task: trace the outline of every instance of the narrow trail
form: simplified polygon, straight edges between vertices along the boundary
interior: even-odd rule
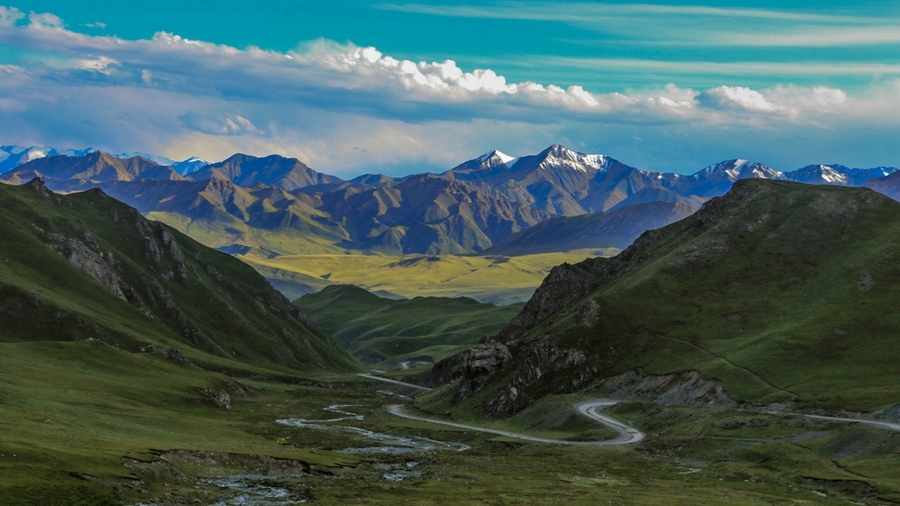
[[[358,376],[365,378],[384,382],[398,385],[424,391],[431,391],[432,389],[430,388],[390,379],[367,374],[360,373]]]

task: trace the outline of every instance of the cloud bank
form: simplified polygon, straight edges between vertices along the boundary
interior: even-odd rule
[[[0,43],[18,52],[18,56],[0,64],[0,108],[7,120],[0,124],[0,142],[155,152],[178,160],[193,155],[215,160],[239,151],[260,155],[277,152],[298,157],[321,170],[346,176],[379,170],[402,172],[445,169],[466,158],[496,148],[515,154],[528,154],[557,141],[585,151],[604,153],[645,169],[689,172],[723,158],[752,158],[789,170],[795,164],[828,160],[861,165],[900,164],[900,157],[889,141],[899,133],[900,81],[889,81],[855,96],[837,88],[782,85],[763,89],[725,85],[700,91],[671,84],[617,93],[592,93],[579,86],[560,87],[550,83],[511,82],[489,69],[462,69],[453,61],[411,61],[394,58],[373,48],[317,40],[283,53],[251,47],[244,49],[192,40],[162,31],[146,41],[87,35],[68,29],[62,20],[51,14],[23,13],[14,8],[0,6]]]

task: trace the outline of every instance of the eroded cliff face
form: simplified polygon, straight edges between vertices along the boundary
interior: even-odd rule
[[[547,335],[529,342],[519,350],[516,357],[517,363],[511,379],[487,403],[485,407],[486,415],[492,417],[502,417],[514,414],[534,402],[540,395],[571,392],[583,386],[599,372],[601,367],[590,362],[586,354],[581,350],[557,346]]]

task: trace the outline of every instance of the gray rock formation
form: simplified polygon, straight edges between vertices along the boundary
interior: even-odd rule
[[[216,406],[221,407],[225,409],[230,409],[231,403],[231,398],[229,394],[221,390],[216,390],[204,389],[200,391],[204,397],[212,401]]]
[[[462,380],[454,395],[454,403],[463,401],[481,389],[489,379],[508,366],[512,358],[508,348],[504,345],[499,343],[483,343],[476,345],[462,356],[462,359],[456,371],[456,376],[461,378]]]
[[[590,387],[589,391],[610,399],[649,402],[666,405],[677,405],[715,407],[733,407],[738,404],[724,391],[721,381],[704,379],[698,371],[684,371],[677,373],[662,375],[648,375],[638,370],[599,380]]]
[[[128,301],[125,292],[125,284],[116,270],[116,261],[112,254],[102,252],[95,239],[88,233],[85,238],[90,247],[78,239],[70,238],[58,233],[51,233],[47,236],[49,245],[68,260],[71,264],[83,271],[102,285],[108,290],[124,301]]]
[[[178,348],[168,348],[150,344],[152,345],[143,346],[139,349],[143,353],[147,353],[168,359],[179,362],[186,362],[187,360]]]
[[[585,353],[581,350],[561,348],[545,336],[529,342],[516,355],[516,368],[512,378],[486,405],[486,415],[493,417],[508,416],[524,408],[534,401],[532,389],[542,378],[550,377],[548,393],[570,392],[583,386],[594,377],[599,368],[588,363]]]

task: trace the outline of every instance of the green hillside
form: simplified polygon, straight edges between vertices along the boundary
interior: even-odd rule
[[[705,204],[697,214],[662,229],[645,234],[615,259],[594,259],[554,269],[519,316],[496,338],[509,346],[515,365],[496,377],[478,402],[489,404],[493,415],[513,413],[547,393],[582,388],[594,380],[639,368],[651,374],[697,369],[706,378],[721,380],[726,392],[740,401],[761,404],[787,402],[809,407],[869,412],[900,402],[900,347],[896,337],[900,321],[895,305],[900,298],[900,203],[866,189],[814,186],[763,180],[743,180],[725,196]],[[554,348],[585,357],[559,366],[540,362],[547,349]],[[536,366],[555,373],[534,379],[526,371]],[[519,395],[508,395],[514,383]]]
[[[64,196],[49,193],[39,182],[17,187],[0,185],[0,207],[5,211],[0,226],[0,308],[0,342],[70,341],[94,338],[132,352],[148,344],[177,347],[196,361],[211,361],[219,357],[254,365],[292,370],[355,370],[359,365],[324,334],[302,321],[305,317],[247,265],[227,255],[208,248],[160,223],[147,221],[137,211],[95,190]]]
[[[332,285],[317,293],[306,295],[294,302],[322,329],[327,332],[346,348],[366,362],[386,366],[395,366],[404,360],[423,361],[439,360],[459,352],[476,343],[482,336],[498,332],[522,309],[522,303],[499,307],[468,298],[424,297],[396,300],[379,297],[361,288],[351,285]]]

